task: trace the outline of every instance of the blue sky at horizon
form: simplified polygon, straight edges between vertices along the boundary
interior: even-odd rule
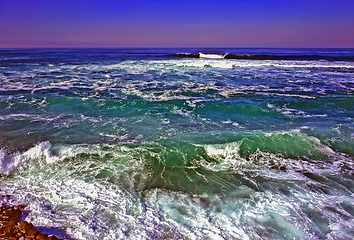
[[[354,0],[290,0],[286,1],[264,0],[241,0],[237,1],[225,0],[188,0],[173,1],[151,0],[142,1],[138,0],[122,1],[104,0],[98,1],[86,0],[0,0],[0,48],[13,47],[323,47],[354,48],[354,19],[353,15],[354,5]]]

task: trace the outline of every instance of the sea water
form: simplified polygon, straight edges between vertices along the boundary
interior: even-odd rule
[[[0,55],[0,203],[28,205],[24,218],[42,231],[71,239],[354,239],[354,49],[2,49]],[[224,54],[229,53],[235,59],[206,59],[192,58],[200,52]]]

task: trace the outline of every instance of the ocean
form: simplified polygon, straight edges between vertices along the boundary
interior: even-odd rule
[[[174,49],[0,49],[0,200],[2,204],[28,204],[24,219],[42,231],[71,239],[354,239],[354,49]],[[197,58],[199,53],[228,54],[222,59]]]

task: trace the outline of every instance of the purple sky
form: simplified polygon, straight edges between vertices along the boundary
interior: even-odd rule
[[[0,48],[29,47],[323,47],[354,48],[354,0],[232,0],[181,0],[177,1],[159,0],[96,0],[0,0]]]

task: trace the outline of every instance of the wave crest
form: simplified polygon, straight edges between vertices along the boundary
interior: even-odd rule
[[[16,154],[7,155],[4,150],[0,150],[0,175],[6,175],[15,174],[21,172],[26,169],[34,167],[38,165],[44,164],[53,163],[59,160],[59,157],[52,155],[52,146],[50,142],[46,141],[38,144],[28,150],[22,154],[17,152]]]

